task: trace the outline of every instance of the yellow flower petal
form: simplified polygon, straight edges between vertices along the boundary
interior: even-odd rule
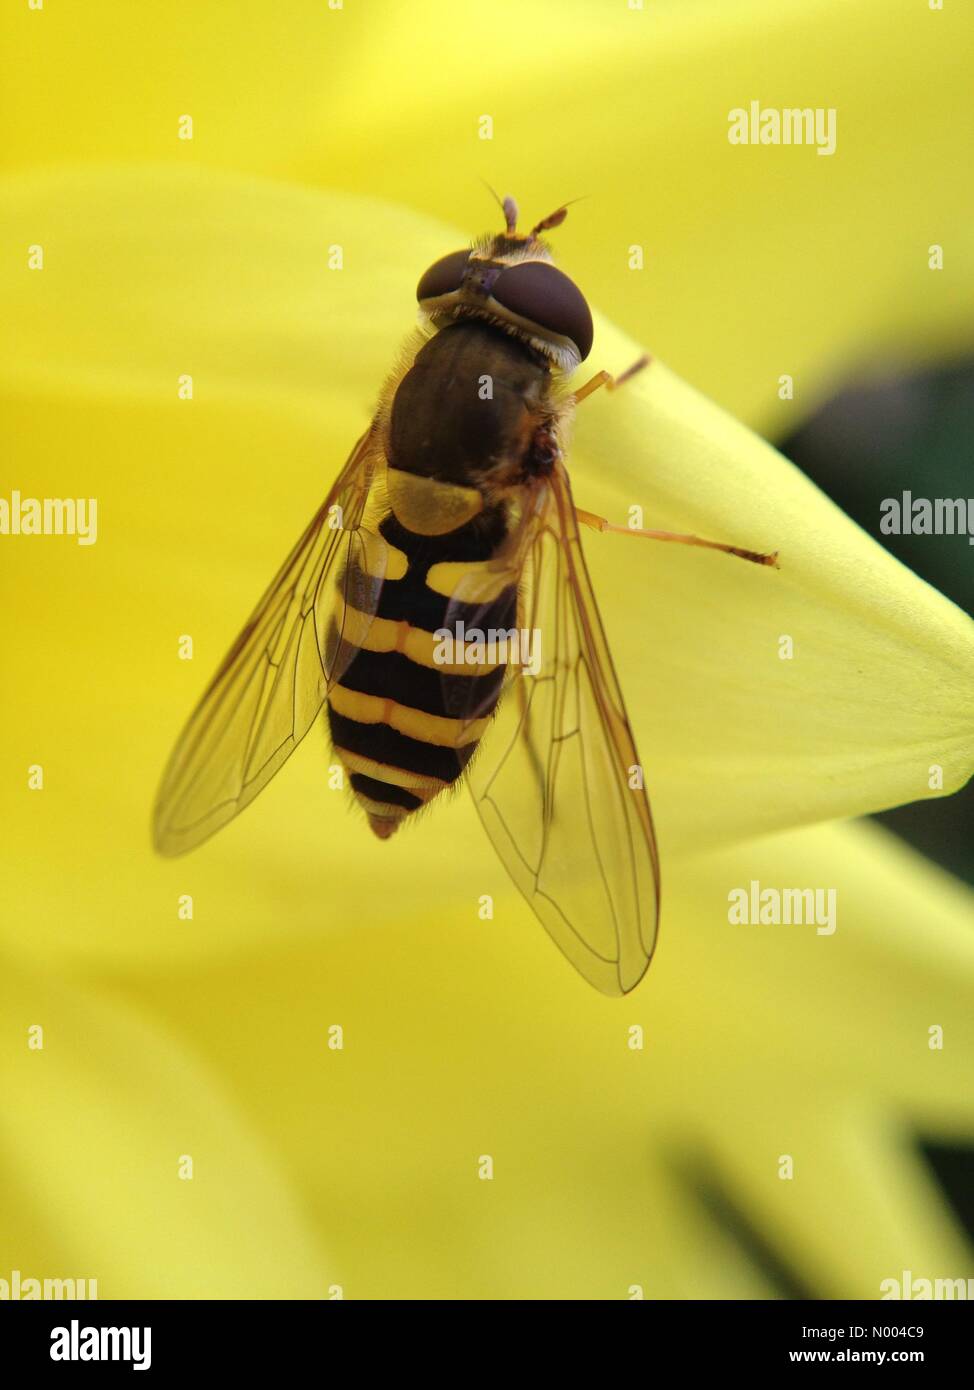
[[[0,1057],[0,1083],[5,1105],[4,1183],[0,1206],[0,1277],[94,1279],[98,1298],[323,1298],[341,1275],[323,1254],[288,1183],[275,1146],[180,1037],[183,1029],[163,1030],[118,997],[118,991],[41,977],[8,958],[0,975],[0,1007],[7,1037]]]
[[[780,550],[780,572],[765,570],[714,554],[614,537],[595,537],[587,546],[647,769],[664,849],[681,850],[793,825],[865,812],[958,789],[974,771],[974,622],[887,554],[780,455],[656,363],[619,395],[581,406],[573,469],[577,503],[625,524],[631,507],[642,507],[644,525],[709,536],[761,551]],[[631,360],[635,345],[601,323],[597,342],[612,366]]]
[[[186,957],[165,975],[129,974],[125,997],[143,1016],[160,1017],[232,1088],[280,1159],[317,1240],[331,1249],[348,1298],[626,1298],[635,1283],[650,1297],[772,1297],[804,1290],[818,1297],[878,1298],[880,1281],[902,1273],[963,1276],[968,1264],[963,1240],[915,1147],[918,1138],[971,1134],[974,1108],[968,1083],[973,1053],[971,895],[876,828],[821,827],[728,850],[672,871],[659,956],[639,993],[611,1004],[584,987],[556,955],[511,888],[465,867],[466,895],[452,880],[459,837],[439,843],[450,896],[403,894],[390,877],[352,903],[345,880],[334,888],[344,909],[340,930],[300,943],[285,938],[208,964]],[[835,935],[819,937],[814,926],[730,926],[727,893],[754,878],[764,886],[835,888]],[[475,891],[496,891],[494,921],[478,921]],[[344,1028],[343,1051],[328,1048],[328,1029]],[[249,1208],[256,1225],[267,1225],[259,1193]],[[794,1179],[779,1178],[781,1155],[793,1157]],[[942,1050],[929,1047],[934,1023],[945,1030]],[[493,1180],[479,1178],[482,1156],[493,1158]],[[631,1047],[634,1026],[643,1029],[643,1048]]]

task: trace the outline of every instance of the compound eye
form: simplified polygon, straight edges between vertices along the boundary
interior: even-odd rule
[[[583,361],[591,350],[594,333],[591,313],[583,295],[569,277],[555,267],[545,262],[523,262],[504,269],[493,287],[493,296],[507,309],[543,329],[569,339],[577,346]]]
[[[469,249],[452,253],[435,262],[423,275],[417,287],[417,298],[420,302],[438,297],[458,291],[471,253]]]

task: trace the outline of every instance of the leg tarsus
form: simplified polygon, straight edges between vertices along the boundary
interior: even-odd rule
[[[576,518],[579,522],[600,532],[610,532],[674,543],[717,550],[757,564],[779,568],[778,551],[763,553],[699,537],[694,535],[657,530],[638,529],[612,524],[606,519],[576,507]]]
[[[574,403],[578,404],[603,386],[609,391],[614,391],[623,385],[639,372],[649,365],[651,359],[649,355],[644,354],[632,364],[618,378],[603,370],[599,372],[574,393]]]

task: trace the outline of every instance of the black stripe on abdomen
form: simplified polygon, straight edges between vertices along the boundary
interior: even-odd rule
[[[401,807],[408,811],[417,809],[424,804],[424,800],[406,789],[361,773],[353,773],[350,778],[351,787],[357,792],[374,801]]]
[[[515,625],[517,613],[517,591],[515,585],[505,589],[488,605],[454,599],[430,589],[426,582],[427,565],[419,569],[411,565],[403,579],[384,579],[374,615],[393,621],[407,621],[414,627],[434,633],[446,625],[447,612],[451,609],[451,629],[461,620],[466,628],[487,625],[505,630]],[[370,595],[378,581],[353,569],[348,576],[349,597]],[[430,559],[429,565],[440,562],[435,559]]]
[[[495,705],[506,671],[505,666],[478,676],[476,666],[471,666],[469,675],[446,674],[441,668],[421,665],[399,652],[373,652],[359,649],[339,682],[346,689],[392,699],[398,703],[430,714],[445,717],[471,717],[474,711],[489,711]]]
[[[333,743],[337,747],[392,767],[447,782],[453,782],[459,777],[476,746],[473,742],[458,749],[434,744],[403,735],[385,724],[365,724],[339,714],[329,706],[328,714]]]
[[[414,627],[434,632],[444,626],[448,608],[453,607],[452,622],[463,621],[467,628],[485,622],[485,605],[454,600],[429,588],[425,580],[429,567],[440,563],[485,561],[495,554],[505,535],[506,520],[502,508],[495,508],[454,531],[440,535],[424,536],[405,530],[393,515],[387,515],[378,527],[381,537],[407,556],[408,568],[403,578],[381,580],[360,571],[352,554],[348,569],[340,581],[349,599],[359,608],[391,621],[407,621]],[[517,613],[517,594],[515,585],[505,590],[489,605],[489,625],[505,629],[514,625]],[[381,584],[378,603],[374,604],[375,589]]]

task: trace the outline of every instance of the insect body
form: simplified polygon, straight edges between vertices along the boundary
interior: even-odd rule
[[[553,459],[550,373],[535,353],[490,323],[473,317],[440,329],[423,347],[393,394],[385,450],[391,507],[377,528],[385,544],[385,575],[370,629],[327,699],[332,738],[375,832],[385,839],[409,812],[417,809],[460,777],[493,713],[505,673],[504,663],[442,662],[436,634],[463,631],[506,633],[517,630],[518,575],[501,561],[517,518],[505,495],[539,467],[550,469]]]
[[[423,322],[400,368],[387,383],[372,423],[226,657],[178,741],[165,773],[155,809],[155,845],[165,854],[180,854],[204,840],[254,800],[325,708],[332,741],[372,829],[381,840],[464,775],[488,834],[516,883],[562,951],[591,983],[607,994],[625,993],[641,979],[654,949],[659,897],[658,860],[642,773],[581,549],[577,521],[602,522],[574,510],[563,454],[576,399],[563,383],[592,347],[592,319],[581,292],[554,264],[540,233],[564,220],[564,208],[523,235],[516,231],[517,207],[507,199],[505,232],[441,259],[422,276],[417,293]],[[521,633],[542,648],[541,660],[529,666],[517,646]]]

